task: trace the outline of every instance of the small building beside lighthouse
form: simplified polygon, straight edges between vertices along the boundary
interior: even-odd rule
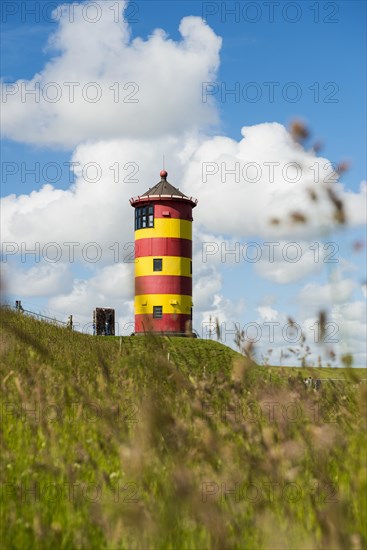
[[[198,201],[185,195],[167,181],[167,172],[163,169],[160,173],[161,181],[141,196],[129,199],[135,211],[135,334],[143,334],[147,332],[181,336],[192,334],[192,313],[193,309],[192,294],[192,211]]]

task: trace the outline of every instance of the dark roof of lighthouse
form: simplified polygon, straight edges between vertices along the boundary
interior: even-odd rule
[[[161,181],[144,193],[143,195],[130,199],[130,203],[134,208],[144,203],[152,201],[180,201],[189,203],[193,209],[197,204],[198,200],[184,194],[177,188],[170,184],[167,180],[167,171],[165,170],[160,171]]]
[[[169,196],[173,195],[188,198],[181,191],[172,185],[166,180],[167,176],[161,176],[161,181],[157,183],[157,184],[142,195],[143,197],[146,196],[169,195]]]

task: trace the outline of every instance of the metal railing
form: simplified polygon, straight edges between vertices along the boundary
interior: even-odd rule
[[[62,321],[58,319],[36,312],[26,309],[21,305],[21,301],[16,301],[16,302],[15,306],[8,306],[10,307],[16,311],[20,313],[29,315],[36,318],[40,320],[43,320],[51,324],[56,324],[61,326],[66,327],[70,326],[70,321],[68,322]]]

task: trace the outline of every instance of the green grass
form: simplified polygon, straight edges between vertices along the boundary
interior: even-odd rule
[[[1,411],[2,454],[1,540],[4,548],[35,549],[94,549],[299,548],[366,548],[366,384],[358,380],[366,376],[351,369],[323,369],[315,376],[316,370],[260,367],[220,343],[197,339],[148,337],[100,338],[70,332],[6,310],[1,312],[2,338],[0,345],[2,406]],[[303,376],[338,378],[335,373],[348,380],[324,383],[320,392],[304,388]]]
[[[291,368],[291,375],[301,374],[303,378],[310,376],[314,379],[328,379],[337,380],[358,381],[367,380],[367,368],[343,368],[337,367],[333,368],[327,367],[273,367],[269,367],[271,372],[275,372],[282,376],[288,376]]]

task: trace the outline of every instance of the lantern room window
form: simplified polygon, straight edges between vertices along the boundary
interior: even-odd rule
[[[153,205],[146,205],[148,206],[138,207],[135,210],[135,230],[146,228],[150,228],[154,227],[154,209]]]

